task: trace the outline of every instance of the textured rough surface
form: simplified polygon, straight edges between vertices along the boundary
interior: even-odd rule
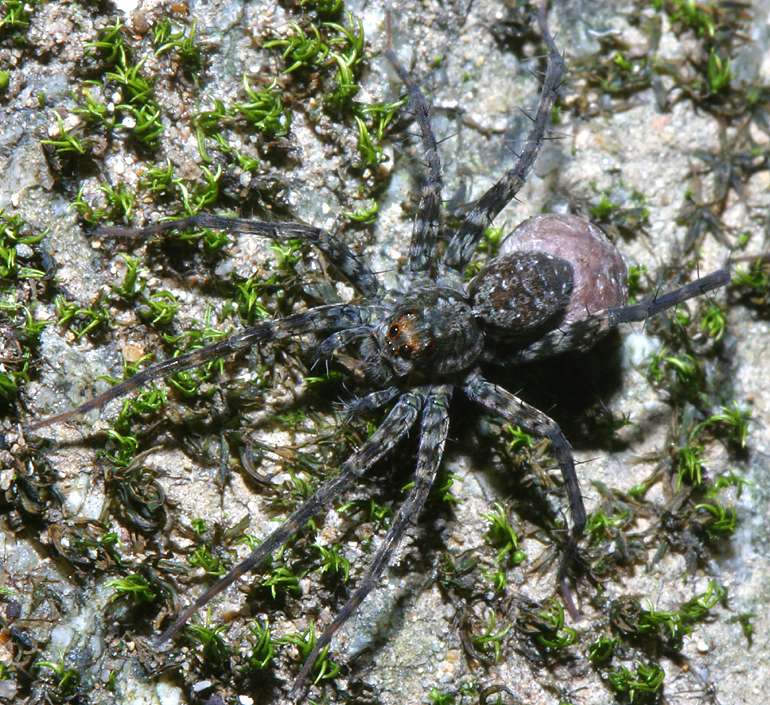
[[[570,261],[544,249],[523,253],[501,253],[476,276],[469,286],[475,314],[488,326],[492,335],[496,332],[500,337],[532,334],[539,328],[557,326],[571,307],[571,294],[574,288],[575,270]]]
[[[86,420],[47,430],[44,439],[26,438],[15,414],[2,418],[1,489],[8,490],[29,445],[39,448],[64,500],[57,512],[17,534],[2,525],[2,584],[22,606],[22,627],[48,662],[62,658],[91,684],[85,703],[205,703],[184,677],[147,675],[158,665],[146,638],[158,632],[150,617],[143,634],[117,631],[104,573],[79,573],[56,556],[48,527],[100,516],[117,533],[126,554],[139,567],[150,544],[155,554],[188,548],[193,538],[179,530],[197,516],[229,527],[248,516],[248,532],[261,538],[278,523],[262,486],[238,469],[221,492],[217,485],[221,444],[194,426],[186,442],[163,429],[148,445],[143,461],[156,474],[167,499],[166,521],[149,540],[129,530],[115,508],[105,519],[104,439],[98,433],[120,411],[118,401]],[[429,508],[385,580],[335,641],[334,651],[351,666],[342,684],[362,680],[382,705],[427,702],[431,688],[455,693],[461,683],[504,684],[522,703],[590,705],[611,702],[604,672],[592,668],[577,648],[567,664],[532,660],[511,631],[504,660],[483,667],[466,657],[458,626],[470,605],[448,596],[437,584],[442,552],[483,551],[492,502],[510,498],[509,468],[490,461],[486,449],[501,432],[464,407],[450,430],[446,465],[455,475],[452,510]],[[712,365],[724,379],[725,395],[753,409],[744,474],[750,483],[737,498],[738,532],[695,571],[681,553],[671,552],[652,563],[658,546],[646,546],[650,570],[636,569],[603,584],[606,596],[641,595],[660,610],[671,609],[703,590],[713,576],[729,589],[730,609],[716,607],[716,619],[696,626],[679,659],[663,658],[666,703],[712,702],[711,687],[722,705],[763,705],[770,676],[770,522],[770,379],[766,349],[768,321],[720,292],[713,299],[727,303],[728,325],[722,357]],[[697,188],[717,193],[719,178],[698,176],[698,153],[720,154],[720,120],[680,99],[662,111],[650,87],[618,109],[600,92],[583,115],[562,111],[558,140],[548,142],[522,194],[496,221],[507,233],[524,219],[546,211],[585,211],[603,192],[618,198],[639,190],[649,210],[649,223],[632,239],[615,241],[628,263],[647,265],[654,285],[680,273],[688,230],[676,222]],[[144,155],[115,147],[93,172],[59,178],[44,159],[40,143],[57,126],[50,109],[68,109],[86,43],[96,37],[92,16],[77,4],[45,3],[31,20],[29,52],[3,44],[2,62],[11,70],[10,87],[0,103],[0,207],[21,214],[35,229],[50,229],[43,246],[54,263],[57,289],[86,307],[123,277],[126,264],[112,245],[92,240],[69,209],[71,178],[83,183],[87,197],[98,195],[98,184],[122,181],[135,188],[146,166]],[[530,63],[494,35],[514,2],[406,3],[395,16],[394,43],[402,62],[414,68],[433,104],[450,208],[480,195],[510,163],[519,146],[537,90]],[[598,374],[589,360],[522,374],[520,389],[563,424],[575,448],[589,511],[600,503],[600,484],[627,491],[668,458],[673,416],[664,391],[651,384],[645,371],[651,355],[662,350],[662,339],[640,324],[597,352]],[[411,202],[420,153],[406,148],[397,134],[384,148],[388,161],[362,175],[345,170],[356,157],[356,129],[330,130],[324,117],[314,121],[298,86],[283,178],[283,202],[295,219],[334,229],[345,212],[360,206],[354,197],[362,182],[382,184],[379,218],[373,232],[348,229],[346,238],[392,280],[409,247]],[[278,73],[260,43],[270,30],[285,31],[292,15],[282,3],[192,2],[188,11],[211,55],[202,96],[172,89],[182,79],[171,75],[159,81],[166,132],[155,164],[169,157],[185,179],[201,177],[190,113],[239,96],[242,74]],[[56,324],[53,302],[42,301],[35,314],[53,321],[42,334],[33,380],[24,390],[19,413],[24,420],[64,409],[103,388],[99,375],[121,373],[121,354],[156,350],[159,340],[123,308],[112,310],[114,328],[100,339],[77,338]],[[258,352],[253,370],[242,364],[223,385],[259,386],[268,369],[271,388],[256,407],[227,412],[254,425],[248,440],[279,451],[307,442],[317,435],[316,428],[259,424],[265,411],[303,408],[307,387],[293,351]],[[622,2],[592,3],[575,0],[555,7],[550,18],[569,66],[598,51],[603,37],[621,38],[629,55],[646,52],[651,43]],[[764,251],[758,212],[767,208],[768,171],[760,168],[737,190],[728,190],[722,217],[734,233],[751,232],[747,253]],[[373,55],[362,81],[365,98],[395,100],[401,89],[379,52],[386,46],[383,6],[350,2],[349,8],[362,16]],[[550,555],[537,523],[521,518],[522,548],[530,560],[510,573],[508,593],[543,601],[555,592],[555,566],[534,570],[537,557]],[[304,629],[312,618],[327,623],[336,607],[319,594],[320,576],[315,572],[302,579],[299,612],[288,613],[268,600],[253,607],[280,635]],[[149,273],[151,285],[174,291],[180,302],[180,328],[204,321],[207,305],[221,303],[217,292],[180,276],[172,264]],[[769,83],[767,3],[757,2],[750,34],[754,41],[735,59],[734,74]],[[341,542],[357,580],[378,541],[368,527],[343,530],[330,510],[322,538]],[[222,274],[262,272],[270,251],[266,241],[234,237],[218,266]],[[587,393],[601,408],[631,419],[612,442],[598,441],[595,427],[581,428]],[[165,10],[165,3],[121,3],[116,14],[137,34]],[[660,61],[679,60],[692,38],[678,38],[664,18],[657,51]],[[406,450],[375,483],[395,487],[408,481],[414,453]],[[703,273],[723,264],[725,244],[709,234],[701,244]],[[219,622],[243,606],[242,592],[233,588],[212,609],[211,621]],[[283,703],[282,690],[243,686],[240,695],[257,703]],[[287,468],[266,451],[259,469],[277,483],[288,479]],[[572,626],[586,636],[604,619],[602,611],[584,603],[584,619]],[[209,403],[182,412],[182,418],[227,408],[227,398],[215,390]],[[735,616],[752,612],[755,640],[749,649]],[[709,444],[705,464],[712,469],[729,462],[720,444]],[[297,661],[287,656],[277,675],[290,682]],[[0,699],[18,703],[10,681],[0,681]],[[244,629],[230,635],[237,651],[249,648]],[[35,687],[28,701],[41,702],[51,678]],[[366,500],[381,487],[365,484],[355,496]],[[200,569],[188,592],[197,594],[206,580]],[[663,501],[663,489],[657,484],[648,499]],[[752,124],[759,141],[767,147],[767,134]],[[313,410],[329,420],[331,404]],[[2,643],[0,655],[6,664],[12,652]],[[563,89],[569,101],[576,82]],[[192,570],[178,558],[178,571]]]

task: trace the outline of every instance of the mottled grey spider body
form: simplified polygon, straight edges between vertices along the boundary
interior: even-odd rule
[[[393,404],[379,428],[342,466],[338,475],[325,483],[242,562],[200,596],[160,635],[159,644],[173,636],[195,612],[242,575],[259,566],[318,512],[391,451],[417,424],[419,439],[414,483],[372,559],[368,572],[341,611],[319,638],[294,686],[294,698],[304,693],[308,675],[319,653],[376,584],[410,522],[420,513],[440,465],[449,427],[451,398],[458,391],[486,411],[550,440],[569,496],[572,524],[560,570],[563,594],[574,613],[565,581],[586,519],[571,448],[558,425],[543,413],[483,377],[481,363],[517,364],[592,345],[598,336],[623,322],[638,321],[729,281],[723,269],[666,295],[627,307],[623,265],[615,249],[578,219],[546,217],[532,224],[534,236],[521,237],[466,285],[462,276],[484,231],[522,186],[545,137],[549,117],[565,67],[546,26],[543,10],[537,18],[549,54],[541,97],[525,145],[514,166],[474,204],[458,231],[443,239],[440,225],[441,167],[425,98],[392,54],[388,57],[407,89],[429,168],[415,219],[403,291],[386,291],[372,270],[333,235],[312,226],[293,223],[264,223],[207,214],[141,229],[102,228],[103,236],[144,236],[172,229],[202,226],[278,239],[303,238],[317,247],[358,292],[354,303],[330,304],[248,328],[223,341],[152,366],[76,409],[30,424],[35,429],[98,407],[152,380],[261,343],[309,333],[325,334],[316,354],[320,359],[346,347],[358,351],[361,375],[374,390],[348,405],[353,415]],[[547,228],[583,227],[588,233],[567,241]],[[448,240],[443,256],[438,242]]]

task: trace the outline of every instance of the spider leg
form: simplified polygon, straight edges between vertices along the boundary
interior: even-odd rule
[[[730,282],[730,274],[728,268],[723,268],[660,296],[656,296],[644,300],[638,304],[608,309],[607,314],[611,327],[624,322],[642,321],[680,303],[726,285]]]
[[[421,189],[420,202],[414,222],[409,255],[409,270],[419,272],[430,270],[433,264],[439,229],[439,223],[442,183],[441,165],[436,140],[432,130],[428,103],[419,87],[410,77],[405,69],[398,60],[391,48],[384,53],[408,91],[410,105],[420,130],[422,147],[428,167],[428,175]]]
[[[383,406],[397,396],[401,392],[397,386],[392,386],[382,390],[379,390],[359,398],[350,401],[345,404],[343,409],[345,416],[349,419],[377,409]]]
[[[582,351],[593,347],[597,339],[621,323],[642,321],[677,305],[685,301],[726,285],[731,280],[728,268],[723,268],[660,296],[650,297],[637,304],[603,310],[549,332],[536,341],[506,357],[507,364],[511,362],[522,363],[533,361],[569,351]]]
[[[111,237],[144,237],[169,231],[198,227],[206,227],[244,234],[254,234],[280,241],[294,238],[304,240],[316,246],[362,295],[368,298],[377,297],[381,292],[381,286],[376,276],[368,266],[351,251],[349,247],[332,234],[319,228],[299,223],[253,221],[245,219],[205,214],[200,214],[177,220],[164,221],[141,228],[131,228],[119,226],[103,226],[94,231],[97,235]]]
[[[478,370],[474,370],[466,379],[463,390],[467,397],[489,412],[508,421],[519,425],[527,431],[549,439],[562,474],[570,506],[572,526],[564,555],[559,568],[559,577],[566,606],[573,617],[578,614],[571,597],[567,580],[568,571],[577,557],[577,545],[585,527],[586,515],[581,492],[575,468],[571,446],[556,422],[542,412],[518,398],[503,388],[484,379]]]
[[[28,424],[28,430],[34,430],[60,422],[103,406],[110,401],[122,396],[147,383],[199,365],[209,360],[243,350],[256,343],[285,338],[289,336],[327,329],[357,327],[364,325],[377,309],[372,307],[363,307],[347,304],[332,304],[316,308],[280,319],[259,324],[245,329],[226,339],[176,357],[168,359],[146,368],[122,383],[116,385],[73,409]]]
[[[541,5],[538,11],[537,18],[542,36],[548,48],[547,68],[537,110],[532,120],[533,124],[528,134],[521,153],[513,167],[485,193],[481,196],[449,243],[445,257],[445,264],[460,271],[465,269],[485,229],[490,226],[497,214],[509,203],[524,184],[527,175],[534,163],[544,139],[554,102],[565,71],[565,63],[554,42],[547,25],[545,7]]]
[[[424,392],[409,392],[403,394],[380,426],[361,448],[343,463],[339,475],[324,484],[279,527],[272,532],[250,555],[205,591],[188,607],[182,611],[176,619],[156,640],[156,645],[161,645],[172,637],[183,627],[193,614],[243,575],[255,569],[294,534],[300,531],[308,520],[342,492],[357,478],[361,476],[379,460],[391,451],[409,431],[414,424],[423,404]]]
[[[307,690],[309,675],[321,651],[325,649],[341,626],[345,623],[375,586],[399,544],[407,527],[419,514],[426,500],[441,462],[449,425],[449,405],[452,394],[452,385],[445,384],[432,387],[424,403],[420,431],[420,439],[414,485],[395,517],[391,526],[378,549],[360,585],[316,642],[314,649],[307,658],[300,673],[294,683],[289,698],[298,703]]]

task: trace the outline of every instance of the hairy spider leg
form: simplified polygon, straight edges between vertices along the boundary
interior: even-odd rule
[[[594,346],[597,338],[622,323],[643,321],[683,302],[724,286],[730,282],[730,271],[725,267],[660,296],[650,297],[637,304],[603,310],[590,315],[585,318],[549,332],[529,345],[508,355],[506,362],[523,363],[541,359],[565,352],[586,350]]]
[[[725,267],[660,296],[652,297],[634,305],[614,308],[608,310],[608,317],[612,326],[625,322],[642,321],[689,299],[694,298],[726,285],[730,282],[730,271]]]
[[[410,246],[408,267],[411,271],[418,272],[430,271],[435,264],[436,246],[439,232],[441,195],[443,186],[440,160],[436,141],[431,124],[430,110],[424,95],[417,84],[413,81],[398,60],[392,49],[387,49],[385,55],[409,93],[409,103],[419,127],[424,157],[428,166],[428,174],[421,188],[420,201],[414,221]]]
[[[116,226],[102,226],[95,231],[95,235],[122,238],[144,237],[169,231],[200,227],[205,227],[244,234],[260,235],[274,240],[283,241],[294,238],[305,240],[318,248],[329,260],[350,282],[359,293],[368,298],[377,298],[382,292],[382,287],[376,276],[368,266],[350,250],[348,246],[332,234],[322,229],[301,223],[252,221],[246,219],[208,214],[200,214],[177,220],[164,221],[139,228]]]
[[[420,390],[403,394],[383,422],[362,447],[343,463],[339,474],[321,486],[310,498],[291,514],[287,520],[270,534],[251,554],[205,591],[189,606],[182,611],[174,621],[155,641],[158,646],[170,639],[183,627],[196,611],[204,606],[243,575],[258,567],[293,535],[301,531],[307,521],[341,493],[356,479],[361,477],[379,460],[389,453],[407,434],[416,421],[426,393]]]
[[[60,422],[103,406],[110,401],[124,395],[153,380],[164,378],[181,371],[195,367],[209,360],[234,353],[250,347],[256,343],[285,338],[294,335],[331,329],[340,329],[363,326],[379,309],[375,307],[358,306],[349,304],[330,304],[244,329],[226,339],[150,366],[123,382],[112,387],[101,394],[70,410],[28,424],[28,429],[34,430]]]
[[[343,409],[345,416],[349,419],[359,415],[373,411],[383,406],[400,394],[400,389],[396,386],[391,386],[382,390],[378,390],[362,397],[351,400],[345,403]]]
[[[418,516],[427,498],[441,463],[449,426],[449,406],[453,390],[453,385],[445,384],[431,387],[423,405],[414,486],[398,511],[389,530],[377,550],[359,586],[316,642],[315,647],[305,661],[302,669],[296,679],[289,697],[296,703],[300,701],[306,692],[311,671],[319,655],[340,628],[350,617],[374,588],[400,542],[408,525]]]
[[[548,28],[544,6],[540,5],[537,17],[542,36],[548,48],[547,68],[536,113],[522,151],[512,168],[505,173],[494,185],[479,198],[455,234],[451,239],[444,258],[445,264],[462,272],[469,262],[478,243],[485,229],[491,225],[497,215],[515,196],[524,184],[528,173],[533,165],[543,142],[553,106],[565,71],[565,62],[557,48]]]
[[[577,617],[578,613],[568,588],[567,573],[577,557],[577,545],[585,527],[586,515],[575,467],[571,446],[556,422],[544,413],[520,399],[503,388],[484,379],[477,368],[467,377],[463,387],[464,394],[487,411],[513,424],[519,425],[526,431],[550,440],[563,478],[569,502],[572,525],[565,551],[560,564],[559,575],[565,605],[573,618]]]

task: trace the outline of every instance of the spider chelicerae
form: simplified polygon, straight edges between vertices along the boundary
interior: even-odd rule
[[[314,516],[396,447],[417,426],[418,446],[414,482],[373,557],[365,575],[338,614],[319,637],[294,684],[293,697],[298,700],[306,690],[309,674],[318,656],[378,582],[409,525],[420,513],[442,462],[453,395],[462,394],[485,411],[550,440],[569,498],[571,525],[559,571],[562,594],[571,612],[576,611],[567,585],[586,517],[570,445],[555,420],[484,377],[481,367],[498,364],[523,364],[568,351],[589,349],[600,335],[625,322],[640,321],[728,282],[729,274],[725,268],[666,294],[626,306],[625,269],[616,250],[596,228],[573,217],[540,217],[509,239],[511,243],[467,284],[463,275],[485,230],[521,188],[546,136],[549,118],[566,67],[547,26],[543,7],[536,17],[548,55],[540,99],[524,147],[512,167],[470,207],[464,220],[454,233],[443,230],[441,220],[442,174],[427,99],[390,50],[387,55],[408,93],[428,168],[414,221],[407,266],[398,289],[386,289],[371,268],[330,232],[300,223],[260,222],[206,214],[136,229],[106,226],[99,231],[104,237],[146,236],[170,230],[201,226],[281,240],[300,238],[314,245],[357,291],[351,303],[333,303],[247,328],[220,342],[156,364],[76,408],[30,424],[31,430],[59,422],[101,406],[151,381],[201,364],[208,360],[292,336],[323,333],[315,358],[324,359],[343,349],[356,349],[361,374],[371,391],[348,405],[351,416],[391,407],[377,431],[342,465],[339,474],[324,483],[246,558],[184,609],[156,641],[162,644],[178,632],[195,612],[243,575],[259,567]]]

